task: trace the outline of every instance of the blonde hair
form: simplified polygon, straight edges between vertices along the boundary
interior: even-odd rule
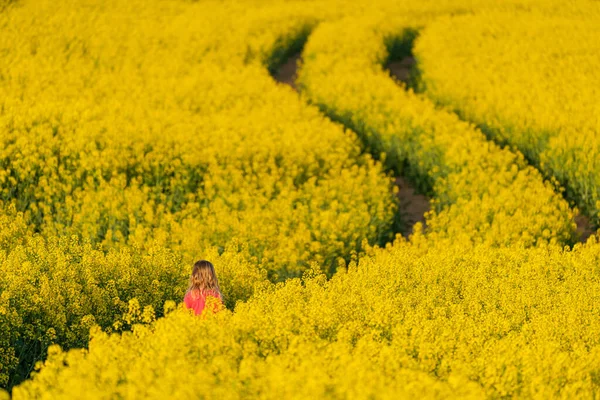
[[[212,263],[206,260],[199,260],[194,264],[190,278],[187,293],[191,294],[193,297],[197,297],[206,293],[206,291],[215,291],[222,300],[222,296],[214,267]]]

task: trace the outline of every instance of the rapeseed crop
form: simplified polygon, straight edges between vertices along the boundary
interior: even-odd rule
[[[191,397],[203,392],[228,398],[255,397],[278,398],[350,397],[354,398],[439,397],[592,397],[597,391],[596,371],[599,367],[599,309],[597,266],[600,247],[593,241],[570,252],[555,246],[530,249],[451,246],[446,244],[419,247],[401,240],[388,249],[376,251],[327,280],[325,276],[314,272],[256,293],[252,299],[236,308],[234,313],[226,311],[206,319],[198,319],[179,309],[152,325],[135,327],[133,332],[110,336],[94,330],[89,349],[64,352],[53,346],[41,374],[13,391],[17,398],[81,396],[96,397]]]
[[[43,357],[50,342],[73,348],[86,345],[89,327],[96,324],[109,331],[130,327],[121,317],[128,312],[130,301],[136,300],[149,320],[162,314],[162,303],[182,297],[189,261],[200,256],[223,260],[217,263],[229,307],[250,296],[254,287],[300,274],[312,262],[318,262],[330,274],[341,259],[360,249],[365,239],[372,244],[392,239],[395,208],[391,180],[369,156],[361,155],[358,140],[300,101],[291,91],[275,85],[263,66],[276,49],[286,44],[276,30],[255,29],[253,24],[238,26],[237,36],[247,39],[236,46],[215,43],[207,31],[218,27],[192,23],[208,5],[177,2],[157,3],[152,5],[116,2],[53,3],[47,2],[16,4],[3,12],[1,109],[0,196],[7,219],[21,228],[4,231],[0,284],[3,302],[0,383],[6,386],[27,375],[33,360]],[[306,18],[281,25],[293,37],[306,30]]]
[[[568,197],[598,224],[600,201],[599,185],[598,144],[597,138],[600,127],[598,94],[599,78],[594,66],[599,64],[598,20],[600,9],[595,2],[583,2],[552,12],[543,8],[520,12],[486,13],[443,18],[425,27],[416,43],[415,52],[422,75],[422,89],[436,101],[455,110],[466,119],[482,126],[489,136],[501,143],[508,144],[521,151],[547,176],[555,177],[566,187]]]
[[[598,15],[593,4],[582,1],[570,8],[555,0],[495,1],[206,1],[22,0],[0,3],[0,381],[15,399],[30,398],[480,398],[484,397],[573,398],[598,396],[599,375],[598,268],[600,249],[596,236],[579,245],[573,218],[578,212],[563,196],[563,192],[593,218],[597,188],[593,165],[594,120],[593,37]],[[190,265],[199,257],[211,260],[216,268],[227,309],[197,319],[181,307]],[[432,210],[407,239],[396,235],[398,200],[392,177],[402,174],[431,199]],[[421,94],[390,78],[384,65],[415,37]],[[296,93],[270,77],[288,56],[302,51]],[[572,88],[564,83],[565,74],[543,75],[552,59],[564,56],[563,67],[574,66]],[[474,61],[459,72],[448,67],[452,58],[461,54]],[[504,86],[490,78],[504,64],[512,66]],[[491,48],[511,48],[500,57],[486,57]],[[571,100],[568,107],[559,108],[562,95]],[[518,59],[519,52],[527,52],[527,64]]]
[[[567,243],[572,240],[574,231],[573,214],[568,205],[542,177],[540,173],[525,163],[522,156],[488,142],[481,132],[451,113],[438,109],[427,99],[399,88],[382,68],[382,64],[390,57],[387,47],[402,41],[416,29],[404,21],[382,23],[380,16],[371,20],[364,17],[320,24],[313,33],[304,51],[305,59],[300,72],[299,85],[310,101],[318,105],[328,114],[358,131],[374,152],[384,152],[390,156],[386,161],[405,168],[404,173],[412,178],[421,189],[432,193],[436,207],[427,218],[428,236],[495,245],[522,245],[529,246],[543,242]]]

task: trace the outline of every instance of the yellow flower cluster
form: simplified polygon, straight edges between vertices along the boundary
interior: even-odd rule
[[[566,186],[568,197],[572,199],[598,224],[600,220],[600,106],[599,98],[600,76],[596,67],[600,62],[600,8],[596,2],[576,2],[556,10],[541,8],[499,13],[486,12],[469,15],[441,18],[425,27],[416,43],[415,52],[422,75],[422,85],[428,95],[440,103],[449,106],[465,118],[481,126],[495,140],[513,146],[521,151],[548,176],[553,176]]]
[[[22,1],[0,12],[0,211],[15,228],[0,227],[0,289],[2,293],[0,356],[0,386],[11,385],[28,375],[34,360],[44,357],[47,345],[55,342],[67,347],[86,345],[89,327],[96,324],[107,330],[128,328],[133,316],[161,315],[165,300],[181,300],[192,260],[204,257],[215,261],[228,307],[250,296],[255,286],[300,275],[310,262],[318,262],[327,273],[332,273],[341,258],[361,249],[363,241],[381,243],[391,240],[396,207],[391,181],[380,165],[362,153],[358,140],[302,101],[290,89],[275,84],[268,72],[309,28],[312,19],[302,16],[300,7],[267,6],[236,21],[230,16],[240,12],[240,6],[177,2],[66,1],[58,5],[49,1]],[[127,314],[134,298],[141,311]],[[283,11],[297,16],[280,22]],[[196,22],[203,14],[206,23]]]
[[[520,244],[528,246],[544,242],[571,242],[574,230],[573,215],[567,203],[550,184],[544,182],[539,172],[525,163],[522,156],[500,148],[487,140],[482,133],[450,112],[437,109],[432,102],[410,91],[403,90],[386,74],[381,65],[389,57],[388,48],[401,43],[413,32],[404,20],[383,22],[380,17],[362,17],[322,23],[312,33],[304,51],[304,60],[300,73],[300,88],[309,100],[319,105],[327,114],[351,127],[361,135],[375,153],[382,151],[388,154],[387,163],[398,169],[405,165],[405,174],[411,177],[422,190],[432,191],[435,201],[435,210],[427,217],[428,233],[431,238],[496,245]]]
[[[166,18],[176,12],[181,19],[194,17],[181,14],[184,6],[158,4],[144,20],[129,4],[92,2],[93,13],[81,12],[81,18],[69,18],[78,8],[74,5],[35,4],[35,12],[24,6],[5,13],[7,27],[0,48],[7,48],[6,62],[12,66],[1,89],[3,134],[0,155],[4,168],[0,188],[1,199],[14,205],[45,235],[79,235],[106,248],[128,244],[142,245],[153,240],[188,254],[212,245],[223,245],[235,238],[249,245],[250,252],[275,273],[298,273],[309,259],[329,264],[340,255],[356,249],[365,236],[374,242],[385,237],[394,211],[388,181],[370,159],[358,156],[360,149],[355,139],[298,100],[289,90],[274,85],[261,64],[246,67],[235,57],[239,46],[232,48],[232,65],[222,66],[208,56],[190,60],[188,55],[179,55],[168,41],[188,40],[186,46],[194,48],[210,47],[212,39],[195,30],[207,28]],[[30,14],[53,15],[22,35],[20,27],[36,19]],[[35,53],[23,54],[23,42],[37,43]],[[146,46],[138,44],[132,28],[137,28]],[[265,38],[258,33],[259,39],[278,47],[275,38]],[[109,17],[124,14],[124,20],[115,25]],[[227,47],[212,51],[222,57],[227,56]],[[297,22],[295,29],[303,33],[305,25]],[[158,30],[166,37],[154,38]],[[58,23],[63,27],[52,35]],[[268,46],[260,41],[256,48]]]
[[[600,247],[593,241],[570,252],[554,246],[530,249],[450,246],[444,244],[422,249],[402,240],[386,250],[378,250],[328,280],[317,272],[259,292],[249,302],[238,305],[234,313],[227,311],[200,320],[179,309],[149,326],[135,326],[133,332],[110,336],[95,330],[88,350],[61,351],[53,346],[40,374],[13,390],[14,398],[108,397],[131,398],[187,398],[200,396],[226,398],[397,398],[403,396],[413,398],[484,397],[591,398],[599,391],[600,349],[600,296],[597,290],[597,261],[600,257]]]
[[[518,49],[535,49],[546,39],[526,37],[526,22],[510,22],[507,16],[535,14],[538,32],[546,32],[548,22],[581,21],[585,27],[573,30],[582,38],[598,14],[569,9],[556,0],[464,0],[382,1],[181,0],[19,0],[0,7],[0,387],[10,387],[14,398],[399,398],[597,397],[600,389],[600,296],[596,290],[600,247],[594,235],[585,245],[563,246],[575,242],[574,214],[554,183],[550,183],[518,153],[491,143],[477,128],[419,94],[404,90],[382,67],[418,31],[422,32],[417,48],[429,94],[436,95],[434,82],[444,78],[428,58],[437,47],[460,47],[449,38],[484,29],[481,20],[500,32],[512,28],[529,42]],[[408,241],[400,237],[383,248],[374,246],[392,240],[396,210],[395,193],[385,169],[408,176],[422,191],[431,194],[433,209]],[[204,257],[214,262],[228,309],[196,318],[180,306],[192,260]],[[467,110],[468,102],[459,103],[456,76],[446,73],[449,99],[467,117],[503,133],[509,119],[536,138],[538,124],[523,125],[518,108]],[[539,166],[558,165],[573,176],[583,176],[576,148],[559,143],[596,143],[592,120],[580,136],[552,134],[548,142],[563,152],[539,152]],[[291,54],[300,50],[306,40],[296,93],[268,76]],[[543,86],[526,94],[540,97],[527,123],[581,122],[591,117],[592,104],[569,122],[566,112],[551,118],[543,108]],[[481,90],[497,92],[483,105],[506,106],[506,101],[484,78],[496,65],[479,69]],[[464,40],[470,51],[493,38]],[[595,46],[587,39],[571,46],[580,52]],[[544,77],[517,63],[538,84]],[[464,25],[451,34],[444,31],[460,19]],[[591,82],[577,69],[578,87]],[[507,27],[490,22],[496,14]],[[551,16],[562,10],[566,19]],[[564,184],[564,175],[551,171]]]

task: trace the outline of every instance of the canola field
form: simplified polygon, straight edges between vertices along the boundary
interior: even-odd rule
[[[600,108],[599,85],[600,2],[537,0],[497,2],[493,0],[322,0],[64,0],[12,0],[0,2],[0,399],[59,398],[264,398],[595,398],[600,396],[600,244],[595,234],[583,242],[574,220],[583,212],[596,228],[600,222]],[[198,319],[181,307],[193,261],[203,258],[215,263],[227,309]],[[402,236],[404,222],[395,180],[400,175],[430,197],[431,209],[408,237]],[[395,80],[385,68],[389,62],[407,56],[417,59],[408,83]],[[294,89],[273,79],[279,67],[294,54],[301,54]]]

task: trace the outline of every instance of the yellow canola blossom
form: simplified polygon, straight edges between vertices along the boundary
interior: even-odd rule
[[[233,313],[228,310],[201,320],[180,309],[149,326],[136,326],[130,334],[110,335],[95,331],[88,350],[63,351],[53,346],[41,372],[13,391],[14,399],[71,397],[186,398],[207,393],[222,398],[374,398],[395,398],[399,395],[423,398],[478,398],[487,397],[588,398],[597,393],[600,346],[600,300],[597,289],[597,261],[600,257],[600,247],[594,241],[570,251],[554,246],[526,249],[432,245],[425,249],[402,240],[385,250],[378,250],[328,280],[317,271],[258,292],[249,302],[239,305]]]
[[[435,209],[427,218],[428,234],[432,240],[445,240],[496,245],[520,245],[529,246],[543,242],[569,243],[574,237],[573,214],[567,203],[535,169],[526,165],[522,155],[513,153],[489,142],[481,132],[451,113],[436,108],[432,102],[400,87],[387,74],[381,66],[390,56],[388,48],[402,43],[412,34],[414,26],[402,19],[384,22],[381,16],[376,14],[371,18],[363,17],[323,23],[314,30],[306,46],[299,80],[301,89],[308,100],[320,106],[325,112],[358,132],[374,153],[385,152],[387,164],[411,177],[421,189],[433,193]]]
[[[134,319],[147,322],[160,315],[165,300],[181,300],[192,260],[205,257],[215,261],[228,307],[248,298],[255,287],[301,274],[310,262],[318,262],[330,275],[341,260],[362,249],[363,243],[383,243],[393,238],[395,204],[391,180],[369,156],[362,154],[358,139],[302,101],[290,89],[274,83],[268,71],[315,21],[301,6],[268,5],[248,14],[240,13],[241,5],[217,2],[141,1],[21,1],[0,12],[0,213],[8,221],[0,227],[0,286],[4,314],[0,315],[0,387],[10,386],[27,377],[34,361],[44,358],[50,342],[69,347],[87,345],[89,327],[96,324],[108,331],[128,329]],[[17,220],[19,229],[5,228]]]
[[[231,49],[231,65],[220,65],[210,54],[226,57],[229,47],[218,47],[200,26],[180,19],[193,19],[204,6],[161,4],[138,15],[131,4],[90,3],[92,15],[74,4],[15,7],[4,15],[8,27],[1,40],[6,54],[6,84],[1,87],[3,132],[0,159],[5,168],[0,194],[3,201],[13,202],[44,235],[79,235],[107,248],[160,240],[166,246],[192,254],[203,248],[225,244],[234,238],[249,244],[250,251],[275,274],[298,274],[311,258],[330,266],[338,256],[358,248],[364,236],[375,242],[391,238],[388,231],[394,211],[388,181],[368,158],[360,156],[357,141],[301,102],[289,90],[275,85],[260,63],[244,67],[244,57],[237,54],[244,41]],[[258,55],[277,47],[277,29],[264,33],[236,27]],[[207,48],[208,56],[191,59],[170,42],[186,41],[189,48]],[[17,29],[33,19],[31,12],[51,16],[24,33]],[[307,25],[301,17],[280,28],[295,34]],[[36,43],[35,51],[23,55],[22,41]],[[119,25],[111,21],[111,15],[121,15]]]
[[[500,8],[511,16],[517,9],[567,10],[554,0],[509,1],[498,7],[493,0],[461,1],[207,1],[21,0],[0,8],[0,343],[0,387],[10,387],[27,378],[36,360],[38,373],[13,390],[13,398],[186,398],[202,396],[224,398],[371,398],[594,397],[599,392],[597,267],[600,249],[595,238],[568,251],[561,246],[574,241],[573,213],[565,202],[520,155],[492,144],[476,129],[422,97],[400,89],[381,68],[396,44],[437,17]],[[383,171],[382,164],[406,175],[435,197],[425,233],[417,228],[412,240],[357,256],[371,244],[389,241],[395,210],[390,180]],[[214,261],[229,310],[195,319],[175,304],[183,295],[191,261],[200,257]],[[268,75],[310,34],[299,81],[303,98]],[[311,102],[356,131],[382,163],[371,160],[354,134],[327,119],[304,100]],[[568,11],[569,18],[584,18],[575,11]],[[339,260],[354,259],[348,267]]]
[[[600,209],[600,101],[600,75],[597,70],[600,59],[600,8],[596,2],[575,2],[554,13],[543,8],[535,8],[529,11],[495,12],[484,12],[468,15],[441,18],[425,26],[416,42],[415,51],[422,79],[422,89],[437,102],[457,111],[463,117],[481,126],[493,139],[519,149],[547,176],[553,176],[566,187],[568,196],[598,224]]]
[[[289,90],[274,85],[264,68],[255,65],[244,67],[236,46],[231,49],[231,65],[226,67],[211,59],[210,47],[202,27],[180,24],[182,18],[193,18],[204,6],[163,4],[152,11],[165,16],[133,13],[133,5],[89,3],[96,14],[78,16],[75,4],[67,4],[49,11],[42,4],[36,12],[52,16],[24,34],[15,29],[33,18],[25,5],[6,13],[7,33],[2,38],[10,73],[5,78],[9,84],[3,86],[3,139],[2,160],[6,166],[2,198],[15,204],[42,233],[50,235],[78,234],[109,247],[112,242],[143,244],[147,239],[164,238],[167,244],[177,246],[190,235],[203,236],[196,248],[232,237],[266,246],[261,236],[277,237],[277,232],[261,233],[275,227],[296,243],[269,243],[269,263],[296,273],[310,256],[322,261],[330,254],[347,253],[346,245],[359,243],[366,236],[374,240],[384,236],[393,210],[388,181],[382,176],[380,168],[365,157],[360,157],[357,141],[298,100]],[[191,49],[209,48],[207,57],[193,60],[166,45],[184,40]],[[323,249],[315,252],[302,247],[307,239],[319,242]],[[36,43],[35,50],[24,56],[19,41]],[[244,32],[249,40],[265,40],[263,33]],[[44,77],[45,89],[37,92],[35,77]],[[120,24],[109,23],[112,13],[124,16]],[[50,39],[47,33],[61,23],[64,28]],[[266,43],[275,46],[277,30],[272,31]],[[263,227],[254,224],[250,233],[248,221],[269,221]],[[211,220],[203,230],[201,223],[186,229],[194,221]],[[217,48],[219,57],[226,58],[228,48]],[[331,236],[333,249],[320,238]],[[306,25],[303,20],[294,22],[300,31]],[[268,46],[255,44],[255,53]],[[262,259],[263,251],[259,248],[254,253]],[[58,62],[43,64],[48,57]],[[28,79],[9,76],[17,73]],[[123,46],[107,46],[116,41]],[[97,38],[98,30],[107,37]],[[302,237],[294,238],[294,230]]]

